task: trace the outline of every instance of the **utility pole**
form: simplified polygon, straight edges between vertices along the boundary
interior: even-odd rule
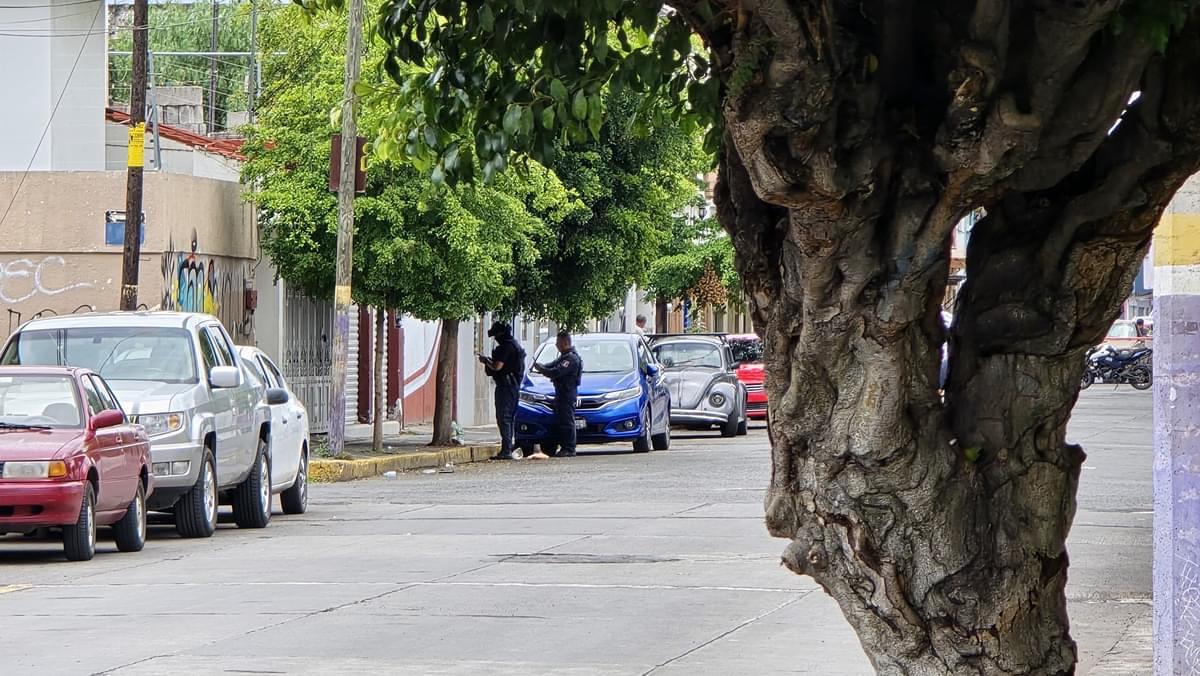
[[[129,115],[130,121],[127,165],[128,167],[122,281],[120,308],[125,311],[137,310],[138,283],[141,241],[147,71],[148,67],[148,0],[134,0],[133,52],[132,59],[132,78]]]
[[[210,50],[213,54],[210,59],[207,131],[210,136],[216,131],[216,119],[215,107],[218,84],[217,75],[217,59],[215,55],[218,48],[219,14],[219,7],[218,0],[212,0],[212,26],[210,38]]]
[[[352,293],[352,259],[354,222],[353,203],[357,176],[356,141],[357,137],[354,84],[359,80],[363,15],[362,0],[350,0],[348,26],[344,88],[341,115],[340,174],[338,188],[338,221],[335,288],[335,324],[333,332],[331,367],[330,448],[335,455],[343,451],[345,438],[346,380]]]
[[[251,0],[250,47],[250,64],[248,82],[247,121],[252,124],[255,122],[255,106],[259,87],[257,49],[257,21],[258,17],[256,0]]]

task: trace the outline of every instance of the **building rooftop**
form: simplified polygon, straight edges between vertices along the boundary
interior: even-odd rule
[[[217,139],[167,124],[158,124],[160,135],[165,138],[211,153],[242,162],[247,158],[239,152],[243,143],[243,139]],[[128,126],[130,118],[129,113],[107,106],[105,114],[106,120]],[[147,133],[152,131],[148,125]]]

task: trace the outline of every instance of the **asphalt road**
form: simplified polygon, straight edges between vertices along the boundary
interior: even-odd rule
[[[11,536],[0,540],[0,674],[296,673],[301,674],[870,674],[869,665],[837,607],[807,579],[794,576],[777,564],[784,543],[764,534],[760,503],[770,464],[762,427],[736,442],[703,435],[678,436],[671,451],[637,455],[602,446],[573,460],[479,464],[443,473],[313,487],[309,514],[275,519],[266,531],[240,531],[228,523],[209,541],[179,541],[168,526],[154,527],[145,552],[119,555],[107,540],[94,562],[63,563],[59,543]],[[1081,647],[1080,674],[1133,674],[1149,672],[1151,557],[1151,396],[1096,386],[1085,393],[1071,426],[1071,438],[1088,449],[1070,550],[1072,627]]]

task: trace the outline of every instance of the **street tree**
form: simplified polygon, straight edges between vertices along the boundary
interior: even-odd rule
[[[704,305],[729,306],[740,306],[741,287],[735,264],[732,242],[716,220],[711,218],[695,220],[680,215],[675,220],[666,243],[661,249],[657,258],[652,262],[645,285],[647,292],[664,304],[667,299],[687,299],[698,303],[695,307],[700,310]]]
[[[531,238],[544,225],[500,184],[486,186],[462,185],[433,192],[429,179],[406,164],[379,159],[370,165],[366,193],[355,202],[356,240],[353,262],[353,291],[355,302],[441,323],[435,387],[434,444],[448,444],[452,438],[453,388],[457,356],[459,323],[478,312],[500,306],[513,293],[507,281],[512,275],[514,248],[528,256],[537,256]],[[264,51],[287,53],[266,61],[267,83],[257,124],[248,129],[243,176],[259,209],[262,247],[284,279],[312,297],[330,297],[334,288],[337,199],[328,189],[329,140],[333,130],[328,111],[335,108],[341,96],[342,54],[334,46],[345,33],[345,18],[326,13],[308,22],[299,8],[275,10],[261,25]],[[381,380],[376,360],[376,402],[380,402]],[[362,128],[370,130],[374,118],[367,111]],[[382,331],[378,331],[376,352],[382,349]]]
[[[554,155],[545,159],[546,167],[557,176],[578,207],[566,212],[551,213],[537,203],[546,201],[546,195],[533,184],[525,202],[549,224],[535,244],[539,254],[533,264],[517,266],[513,312],[531,317],[546,318],[571,329],[579,329],[589,319],[608,315],[623,302],[630,285],[643,283],[668,240],[677,214],[694,199],[698,191],[696,176],[711,163],[703,151],[700,137],[672,120],[662,120],[652,131],[633,128],[638,107],[644,100],[629,91],[604,95],[608,113],[595,138],[579,141],[559,140]],[[551,203],[556,210],[566,201],[561,199]]]
[[[1105,334],[1147,249],[1152,230],[1177,188],[1200,167],[1200,14],[1189,0],[1038,2],[815,2],[794,0],[596,0],[387,0],[376,25],[391,49],[384,66],[399,85],[399,103],[383,127],[440,180],[489,179],[517,152],[545,161],[561,138],[584,140],[602,125],[605,87],[655,93],[661,105],[644,109],[648,117],[672,111],[710,123],[709,147],[719,147],[718,215],[732,239],[757,330],[764,335],[773,450],[765,519],[770,532],[789,541],[782,560],[792,571],[812,576],[840,605],[878,671],[887,674],[1072,674],[1077,655],[1066,614],[1067,539],[1084,452],[1066,441],[1066,423],[1078,394],[1084,351]],[[944,401],[938,394],[939,352],[948,332],[940,319],[953,226],[977,207],[988,213],[975,227],[967,252],[967,276],[950,326],[951,366]],[[465,143],[476,150],[473,163],[452,162]]]

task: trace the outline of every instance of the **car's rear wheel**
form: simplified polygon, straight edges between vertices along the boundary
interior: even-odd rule
[[[308,499],[307,487],[308,479],[308,450],[305,446],[302,450],[295,482],[281,494],[281,504],[284,514],[296,515],[305,513]]]
[[[249,475],[235,490],[232,504],[235,523],[240,528],[263,528],[268,525],[271,517],[270,467],[267,441],[260,438],[254,466]]]
[[[92,483],[86,482],[77,523],[63,527],[63,545],[66,558],[71,561],[89,561],[95,556],[96,542],[95,495]]]
[[[146,524],[145,491],[143,484],[139,479],[136,493],[121,520],[113,525],[114,538],[119,552],[137,552],[143,550],[146,539]]]
[[[200,470],[197,482],[179,501],[174,510],[176,529],[180,536],[186,538],[208,538],[215,532],[217,521],[217,489],[213,458],[211,451],[207,449],[202,457]]]
[[[647,452],[651,450],[652,446],[651,424],[650,422],[653,418],[651,412],[648,408],[643,415],[642,424],[642,434],[633,442],[633,450],[636,452]]]
[[[667,417],[668,422],[665,427],[663,432],[652,436],[652,445],[654,450],[657,451],[669,450],[671,442],[671,428],[669,422],[669,409]]]

